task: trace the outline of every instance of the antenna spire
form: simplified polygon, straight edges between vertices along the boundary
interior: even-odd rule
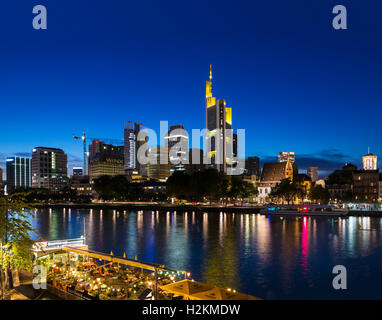
[[[211,82],[212,80],[212,64],[210,64],[210,75],[209,78]]]

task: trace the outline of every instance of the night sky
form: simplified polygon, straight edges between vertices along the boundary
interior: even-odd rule
[[[382,5],[380,1],[317,0],[231,1],[127,1],[119,0],[109,1],[81,0],[53,1],[25,1],[3,2],[0,20],[0,109],[1,113],[0,166],[4,168],[5,156],[30,154],[35,146],[60,147],[69,155],[69,167],[82,164],[82,144],[72,138],[73,133],[79,135],[84,131],[91,137],[123,138],[124,121],[142,122],[148,127],[159,131],[159,120],[167,120],[170,124],[183,124],[187,130],[205,128],[204,84],[209,74],[209,65],[213,64],[213,92],[215,97],[226,99],[227,105],[233,108],[233,125],[235,129],[246,129],[246,155],[257,155],[264,161],[273,161],[280,150],[295,150],[299,167],[303,169],[310,165],[319,165],[322,175],[350,161],[360,166],[361,157],[369,149],[382,158],[382,145],[378,131],[381,115],[382,85]],[[32,7],[37,4],[46,5],[48,13],[48,30],[33,30],[32,25]],[[338,4],[346,5],[348,13],[348,30],[334,30],[332,26],[332,8]]]

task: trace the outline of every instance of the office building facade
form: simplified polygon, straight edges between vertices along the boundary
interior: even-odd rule
[[[144,128],[143,124],[129,121],[129,122],[125,123],[124,136],[124,170],[127,175],[131,175],[135,172],[142,175],[144,170],[139,161],[138,156],[138,151],[143,144],[147,141],[147,139],[143,141],[138,141],[138,135],[140,131]]]
[[[8,192],[18,188],[32,188],[31,173],[31,159],[29,158],[18,157],[14,156],[15,157],[8,157],[6,160],[6,176],[7,176],[6,180],[7,188]],[[0,177],[2,177],[1,173]]]
[[[318,180],[318,167],[308,167],[307,172],[307,174],[310,178],[312,182],[314,182]]]
[[[167,147],[156,146],[158,147],[153,147],[148,149],[148,153],[147,174],[148,178],[153,179],[164,181],[170,176],[170,172],[171,166],[169,160],[169,151]]]
[[[167,147],[169,151],[170,169],[171,174],[177,171],[185,171],[189,160],[188,153],[189,138],[187,133],[184,129],[183,125],[174,125],[169,127],[171,128],[165,137],[164,136],[165,147]]]
[[[291,163],[291,164],[295,163],[295,152],[293,151],[280,151],[278,154],[278,162],[285,162],[289,160]]]
[[[67,166],[67,156],[63,150],[56,148],[36,147],[32,152],[32,188],[43,188],[48,189],[52,191],[58,191],[67,186],[68,185]]]
[[[98,178],[101,176],[106,175],[114,176],[119,175],[124,175],[124,146],[116,146],[109,144],[103,142],[98,140],[93,140],[89,147],[89,175],[91,180]]]

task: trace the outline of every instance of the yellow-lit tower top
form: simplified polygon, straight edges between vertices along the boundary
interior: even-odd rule
[[[208,108],[212,106],[216,105],[216,99],[212,94],[212,65],[210,65],[210,70],[209,81],[206,81],[206,107]]]

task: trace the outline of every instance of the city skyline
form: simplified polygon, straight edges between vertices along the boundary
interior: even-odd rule
[[[370,145],[371,152],[379,156],[382,152],[377,133],[381,96],[379,90],[381,67],[378,61],[382,48],[377,39],[381,28],[372,22],[377,20],[377,10],[371,12],[366,4],[347,3],[349,14],[349,30],[336,31],[331,27],[332,3],[328,1],[314,2],[308,10],[298,1],[293,5],[280,3],[274,4],[246,4],[239,8],[229,2],[193,3],[192,7],[180,9],[169,4],[136,4],[132,7],[119,2],[107,9],[95,2],[90,9],[86,3],[76,4],[69,26],[63,13],[66,7],[59,4],[48,4],[49,23],[47,32],[36,32],[30,25],[31,12],[26,10],[16,17],[3,17],[0,25],[12,23],[15,32],[4,35],[1,47],[3,77],[0,81],[0,101],[3,117],[3,133],[0,138],[0,167],[4,169],[6,156],[31,156],[32,149],[39,145],[63,149],[68,155],[69,167],[82,165],[82,145],[71,138],[73,134],[80,134],[84,131],[90,136],[123,139],[124,121],[143,122],[149,128],[158,129],[160,120],[167,120],[170,125],[182,123],[187,130],[204,128],[204,82],[208,77],[208,68],[211,63],[214,71],[214,95],[223,98],[233,110],[233,127],[246,129],[246,156],[259,156],[262,163],[275,161],[280,150],[294,150],[298,167],[318,166],[320,171],[337,169],[349,161],[360,167],[362,157]],[[143,13],[151,18],[150,23],[139,21]],[[229,23],[218,23],[223,15]],[[8,3],[6,7],[13,11],[15,4]],[[99,15],[103,17],[102,24],[97,23]],[[359,121],[361,116],[367,117],[365,121]],[[201,21],[199,26],[191,21]]]

